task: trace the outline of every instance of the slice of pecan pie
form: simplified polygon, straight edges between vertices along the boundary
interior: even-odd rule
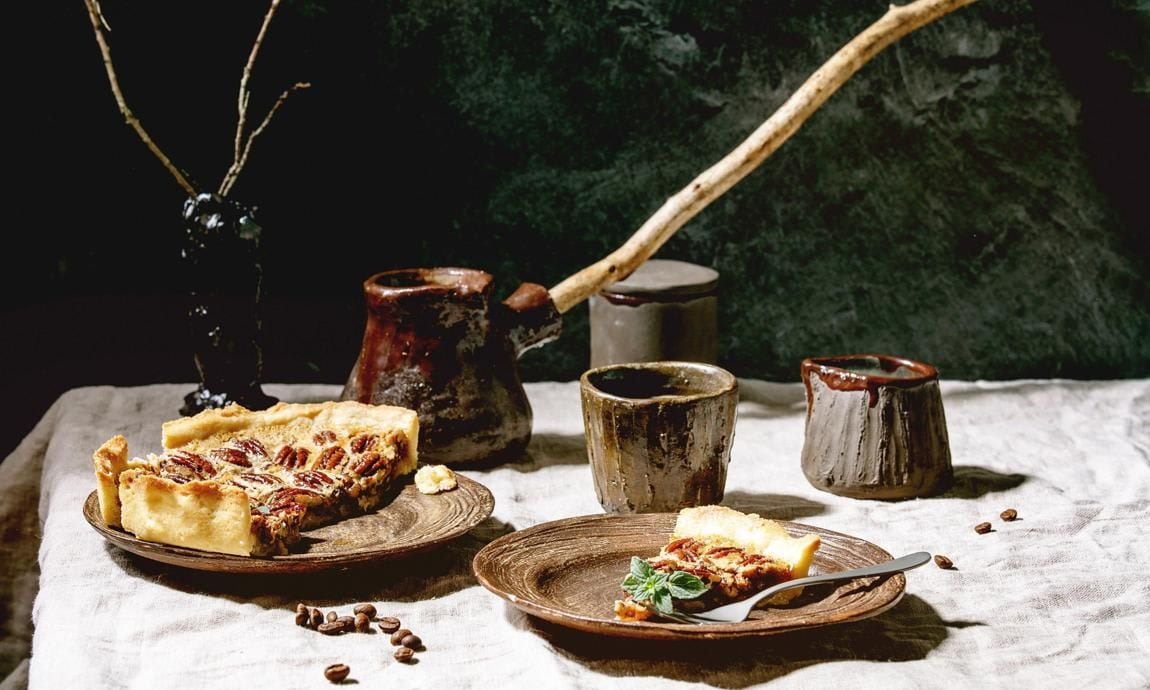
[[[127,444],[122,435],[109,440],[93,455],[101,514],[107,524],[122,527],[141,539],[229,554],[263,556],[283,554],[300,538],[300,531],[378,508],[396,478],[415,471],[418,424],[416,413],[404,408],[368,405],[350,401],[313,404],[279,404],[265,411],[254,412],[235,405],[163,424],[164,453],[129,460]]]
[[[704,594],[693,599],[674,600],[674,608],[686,611],[702,611],[739,600],[780,582],[807,576],[814,554],[821,544],[818,536],[810,534],[792,538],[780,524],[753,514],[746,514],[720,505],[681,509],[670,541],[658,554],[645,560],[655,571],[669,575],[676,571],[687,572],[699,578],[708,588]],[[655,615],[650,609],[627,594],[624,599],[615,602],[614,610],[618,619],[634,621],[647,620]],[[772,604],[785,604],[801,593],[801,588],[780,592],[766,601]]]

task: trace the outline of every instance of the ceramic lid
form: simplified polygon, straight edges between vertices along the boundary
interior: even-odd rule
[[[676,260],[651,259],[642,264],[628,278],[608,285],[601,292],[605,294],[654,299],[696,297],[714,293],[717,288],[719,276],[718,272],[708,267]]]

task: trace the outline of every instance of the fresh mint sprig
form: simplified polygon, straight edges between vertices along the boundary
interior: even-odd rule
[[[630,572],[622,581],[622,588],[636,600],[649,603],[660,613],[671,613],[673,609],[673,599],[694,599],[708,591],[708,585],[695,575],[682,571],[675,571],[669,574],[657,570],[637,556],[633,556],[630,565]]]

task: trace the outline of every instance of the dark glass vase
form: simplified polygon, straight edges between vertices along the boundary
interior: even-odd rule
[[[195,362],[200,378],[199,388],[185,396],[181,414],[191,415],[210,408],[218,408],[235,403],[250,409],[264,409],[277,401],[261,389],[262,357],[259,341],[261,327],[259,309],[262,272],[258,253],[260,228],[255,222],[253,209],[213,194],[201,194],[186,201],[184,207],[185,238],[182,253],[185,283],[188,289],[188,313]]]

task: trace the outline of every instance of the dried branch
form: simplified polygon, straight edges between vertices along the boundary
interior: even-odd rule
[[[100,21],[105,31],[110,32],[112,30],[110,26],[102,12],[102,10],[97,1],[96,8],[97,12]]]
[[[918,0],[902,7],[891,5],[884,15],[844,46],[821,67],[766,121],[732,152],[697,177],[686,187],[671,197],[615,252],[568,278],[549,291],[558,312],[565,312],[610,282],[623,279],[657,251],[678,229],[751,172],[786,141],[821,105],[867,62],[891,43],[938,18],[975,0]]]
[[[311,87],[310,83],[299,82],[283,92],[273,105],[259,126],[254,129],[244,141],[244,132],[250,95],[248,85],[255,62],[269,25],[281,0],[272,0],[251,51],[241,77],[238,100],[238,117],[234,143],[234,154],[233,161],[220,184],[218,191],[220,196],[225,196],[230,192],[247,161],[255,138],[265,130],[275,113],[293,92]]]
[[[239,173],[246,163],[254,141],[266,128],[271,121],[273,116],[291,94],[296,91],[309,88],[312,84],[304,82],[299,82],[283,92],[273,105],[259,126],[250,133],[242,151],[220,185],[219,192],[220,196],[226,196],[234,185]]]
[[[265,16],[250,53],[242,74],[239,88],[238,103],[238,118],[234,142],[234,155],[233,166],[240,160],[242,148],[242,137],[245,125],[246,114],[250,93],[248,85],[253,67],[267,30],[281,0],[273,0]]]
[[[163,152],[146,131],[138,119],[128,106],[121,90],[111,57],[111,51],[104,34],[105,21],[98,0],[84,0],[102,57],[105,69],[114,97],[126,123],[133,128],[144,143],[174,177],[179,185],[191,196],[197,195],[197,191],[193,185]]]

